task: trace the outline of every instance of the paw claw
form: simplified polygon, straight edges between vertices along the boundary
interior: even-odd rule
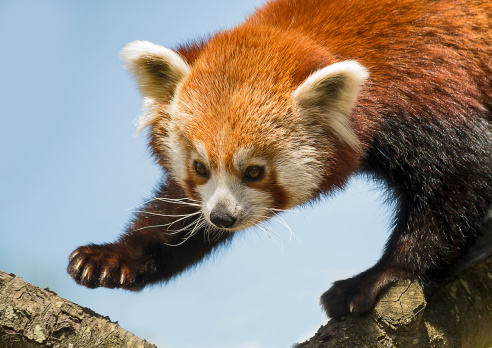
[[[132,260],[122,259],[118,249],[110,244],[108,245],[90,245],[77,248],[69,257],[69,264],[67,270],[68,272],[76,282],[89,288],[102,287],[112,288],[116,287],[129,289],[133,289],[137,287],[135,283],[135,273],[139,268],[130,268],[126,263],[138,265]]]
[[[89,267],[87,267],[83,270],[85,271],[83,272],[81,277],[81,281],[85,281],[87,278],[89,271]]]
[[[126,278],[124,273],[121,273],[120,280],[120,285],[124,285],[125,283]]]
[[[108,272],[107,269],[104,269],[100,277],[101,284],[102,283],[104,283],[108,276]]]
[[[84,260],[82,259],[80,259],[74,267],[74,271],[77,272],[79,272],[80,268],[83,263]]]
[[[69,261],[72,261],[79,253],[78,249],[77,251],[76,249],[69,257]]]

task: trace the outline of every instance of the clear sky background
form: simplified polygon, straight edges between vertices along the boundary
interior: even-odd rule
[[[390,215],[376,186],[360,178],[353,180],[346,190],[320,203],[282,216],[294,234],[280,224],[271,225],[278,235],[272,239],[259,230],[252,229],[240,233],[230,247],[168,284],[145,289],[139,293],[104,289],[90,290],[76,284],[66,273],[68,256],[79,244],[110,242],[116,239],[132,216],[132,208],[145,200],[163,174],[147,154],[145,134],[135,137],[132,122],[140,113],[141,99],[135,85],[119,59],[119,52],[126,43],[138,39],[151,41],[172,48],[187,40],[206,35],[237,24],[264,1],[258,0],[170,0],[150,1],[0,0],[0,270],[13,273],[42,288],[48,287],[61,296],[109,317],[137,335],[161,347],[183,348],[194,347],[225,348],[286,347],[309,338],[327,319],[318,304],[319,297],[333,281],[351,276],[373,265],[379,257],[386,238]]]

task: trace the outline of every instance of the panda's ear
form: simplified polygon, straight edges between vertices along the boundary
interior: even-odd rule
[[[127,67],[137,80],[141,94],[145,97],[155,99],[159,101],[167,101],[172,98],[177,84],[188,74],[190,69],[188,64],[175,52],[165,47],[146,41],[134,41],[124,47],[121,54],[123,59],[126,63]]]
[[[151,43],[147,41],[134,41],[125,46],[121,53],[122,58],[126,63],[127,68],[134,76],[138,84],[139,89],[144,99],[144,112],[137,121],[137,133],[151,123],[156,114],[152,110],[156,104],[169,104],[173,97],[177,86],[182,79],[189,73],[190,69],[189,65],[175,52],[165,47]]]
[[[342,61],[344,62],[335,63],[317,71],[310,76],[295,90],[292,96],[295,104],[305,121],[311,123],[315,119],[317,124],[325,125],[343,142],[355,149],[359,149],[359,141],[353,131],[351,126],[350,117],[361,86],[369,76],[367,70],[361,65],[354,61]]]

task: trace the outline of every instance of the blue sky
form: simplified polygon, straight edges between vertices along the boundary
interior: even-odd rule
[[[69,254],[75,247],[89,243],[111,242],[116,239],[132,216],[132,208],[144,201],[161,176],[161,171],[151,160],[146,147],[145,134],[135,138],[132,122],[140,113],[141,99],[135,86],[119,59],[119,52],[126,43],[139,39],[151,41],[171,48],[184,41],[209,34],[236,24],[263,2],[259,0],[151,1],[0,0],[0,132],[0,269],[15,274],[40,287],[48,287],[63,297],[111,318],[125,328],[161,347],[183,348],[194,347],[232,348],[285,347],[308,338],[327,320],[318,304],[319,296],[336,280],[350,276],[371,266],[379,258],[387,233],[389,214],[377,187],[365,180],[354,179],[346,190],[315,205],[282,216],[294,234],[280,224],[271,225],[278,235],[272,239],[256,229],[242,231],[230,247],[165,286],[155,286],[137,293],[104,289],[89,290],[76,284],[65,271]]]

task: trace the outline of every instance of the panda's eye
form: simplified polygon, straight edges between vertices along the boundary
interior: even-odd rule
[[[260,166],[251,166],[246,169],[244,176],[245,181],[258,181],[262,179],[264,175],[264,168]]]
[[[209,173],[207,167],[202,163],[198,161],[194,161],[194,168],[197,174],[202,177],[207,178],[209,177]]]

